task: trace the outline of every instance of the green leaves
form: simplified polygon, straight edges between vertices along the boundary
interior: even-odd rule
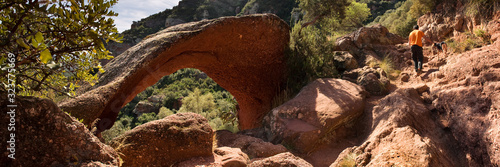
[[[29,49],[29,47],[22,39],[18,38],[16,41],[16,43],[17,43],[21,46],[27,49]]]
[[[99,65],[99,59],[111,58],[108,50],[103,47],[106,39],[119,41],[118,33],[112,21],[100,21],[109,19],[110,7],[115,4],[117,0],[91,0],[87,1],[81,0],[61,1],[57,0],[39,1],[25,1],[18,0],[12,1],[13,5],[7,6],[0,11],[0,35],[2,39],[0,46],[0,54],[4,55],[8,51],[16,55],[17,62],[23,62],[15,69],[19,74],[18,81],[21,86],[17,86],[20,95],[41,96],[47,97],[48,92],[59,94],[74,93],[74,88],[64,88],[67,84],[94,83],[98,77],[88,73],[92,68]],[[7,82],[5,78],[0,78],[0,82]]]
[[[40,58],[43,63],[47,64],[48,61],[52,59],[52,56],[49,50],[47,49],[46,49],[40,53]]]
[[[37,32],[35,36],[35,40],[39,43],[43,42],[44,41],[43,38],[44,40],[43,35],[41,32]]]

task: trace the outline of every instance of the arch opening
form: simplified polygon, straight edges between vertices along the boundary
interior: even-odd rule
[[[172,74],[163,77],[153,85],[148,87],[143,91],[137,95],[121,109],[116,120],[111,128],[101,133],[106,142],[110,141],[114,138],[135,127],[148,122],[160,119],[173,114],[184,112],[191,112],[199,114],[206,118],[210,126],[215,130],[228,130],[234,133],[238,131],[238,121],[237,117],[239,108],[236,100],[233,95],[218,84],[203,71],[193,68],[185,68],[176,71]]]

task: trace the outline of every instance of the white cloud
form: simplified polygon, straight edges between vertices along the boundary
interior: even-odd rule
[[[125,30],[129,29],[133,21],[138,21],[151,15],[165,10],[166,9],[172,9],[173,6],[177,6],[180,0],[118,0],[118,3],[114,5],[111,9],[115,12],[119,14],[118,16],[113,18],[117,27],[119,32],[123,32]]]

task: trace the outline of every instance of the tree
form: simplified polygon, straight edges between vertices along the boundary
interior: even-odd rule
[[[343,19],[345,14],[345,8],[351,3],[347,0],[298,0],[300,1],[299,6],[301,9],[305,11],[304,20],[308,20],[308,21],[302,24],[302,29],[303,28],[316,23],[318,21],[326,17],[333,17]]]
[[[203,115],[204,116],[208,119],[210,119],[216,116],[217,112],[218,111],[213,111],[216,109],[216,105],[214,101],[214,99],[211,93],[202,94],[202,92],[197,88],[195,88],[194,91],[182,100],[182,106],[179,110],[179,112],[191,112]]]
[[[50,0],[13,0],[0,3],[0,36],[1,40],[0,47],[0,64],[3,69],[0,73],[0,82],[7,83],[7,75],[14,76],[16,81],[15,86],[19,95],[26,95],[45,96],[47,92],[56,92],[71,95],[78,86],[88,83],[92,85],[98,77],[94,75],[96,71],[103,72],[98,60],[112,58],[109,51],[104,47],[104,43],[110,40],[119,42],[120,38],[111,16],[118,16],[114,12],[108,9],[118,1],[114,0],[70,0],[64,1]],[[15,55],[15,67],[7,66],[7,55]],[[1,85],[0,90],[12,89],[13,85]],[[12,68],[9,74],[6,68]]]

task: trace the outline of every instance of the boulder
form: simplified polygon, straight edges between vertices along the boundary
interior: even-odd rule
[[[352,54],[359,66],[363,66],[368,64],[367,59],[372,58],[379,60],[384,56],[399,57],[398,48],[394,45],[401,44],[405,42],[403,38],[397,35],[390,33],[387,28],[379,24],[371,26],[367,27],[363,27],[352,33],[341,37],[337,38],[335,42],[336,50],[341,51],[347,51]]]
[[[338,52],[334,52],[334,56],[335,66],[339,72],[342,72],[346,70],[350,70],[358,68],[358,63],[354,57],[348,52],[342,51],[336,51]]]
[[[414,88],[407,88],[405,89],[398,89],[381,100],[379,104],[372,109],[371,113],[373,118],[371,133],[362,145],[345,149],[331,167],[341,166],[343,164],[352,164],[356,166],[457,166],[464,164],[465,154],[456,149],[453,136],[447,134],[433,119],[430,112],[422,102],[418,93]]]
[[[226,130],[216,131],[217,145],[218,147],[224,146],[228,147],[239,148],[248,155],[251,159],[256,158],[265,158],[273,156],[280,153],[286,152],[288,151],[284,146],[277,144],[276,145],[269,142],[266,142],[261,139],[249,136],[239,134],[235,134]]]
[[[312,165],[306,161],[300,158],[295,156],[289,152],[285,152],[271,157],[260,160],[255,161],[248,165],[248,167],[312,167]]]
[[[163,99],[165,99],[165,95],[153,95],[149,97],[148,96],[147,101],[148,101],[152,103],[158,103],[156,104],[162,103]]]
[[[214,150],[214,152],[212,156],[202,157],[196,157],[179,163],[174,165],[174,166],[179,167],[189,167],[198,166],[221,167],[246,167],[247,165],[250,161],[249,157],[238,148],[223,147],[219,147]]]
[[[136,95],[155,83],[163,77],[183,68],[196,68],[204,72],[222,87],[229,91],[237,99],[240,109],[238,113],[239,124],[241,129],[250,129],[261,125],[261,116],[269,111],[273,99],[285,79],[285,64],[284,53],[290,37],[289,33],[290,27],[283,20],[272,14],[261,14],[238,17],[225,17],[212,20],[204,20],[170,27],[144,38],[141,42],[110,61],[104,68],[106,72],[101,74],[97,84],[89,88],[76,98],[69,99],[59,104],[62,109],[83,120],[84,124],[89,125],[95,120],[99,118],[97,125],[97,133],[110,128],[115,121],[121,108],[133,99]]]
[[[6,127],[0,128],[0,136],[2,136],[2,148],[4,149],[0,158],[0,163],[3,166],[96,166],[91,164],[100,164],[108,166],[119,166],[119,157],[116,151],[109,146],[104,144],[95,136],[80,122],[59,109],[51,100],[32,97],[16,97],[14,104],[8,101],[6,92],[1,92],[0,101],[1,106],[5,107],[0,114],[0,123]],[[15,159],[8,158],[10,153],[16,153],[12,154]],[[15,148],[11,152],[8,148]],[[12,107],[6,107],[9,105],[15,105]]]
[[[363,86],[366,91],[373,95],[384,95],[388,93],[389,85],[390,87],[390,82],[388,78],[387,79],[387,74],[380,68],[374,68],[367,66],[362,67],[364,68],[359,68],[349,71],[347,71],[342,74],[342,78],[358,84],[358,85]]]
[[[274,143],[281,143],[289,146],[300,152],[307,153],[324,144],[328,141],[334,141],[336,137],[341,137],[346,135],[342,129],[349,127],[352,122],[363,113],[365,101],[365,93],[362,87],[347,81],[338,79],[318,79],[303,88],[295,98],[274,109],[264,118],[265,130],[267,134],[267,138]]]
[[[359,29],[353,34],[354,36],[353,40],[356,45],[359,49],[360,48],[367,45],[393,45],[401,43],[405,42],[404,41],[404,39],[397,35],[390,33],[387,28],[381,25],[382,24],[377,24],[372,26],[367,27],[363,27]]]
[[[389,80],[385,77],[379,78],[373,73],[364,73],[364,74],[358,77],[357,82],[359,85],[364,87],[366,91],[373,95],[384,95],[388,93]]]
[[[158,113],[160,107],[150,102],[146,101],[140,101],[135,107],[133,111],[133,112],[139,116],[145,113],[152,113],[150,112]]]
[[[212,155],[213,132],[206,119],[202,115],[191,113],[180,113],[168,116],[160,120],[152,121],[136,127],[111,141],[111,146],[121,153],[124,166],[169,166],[181,161],[196,157],[208,156]]]

